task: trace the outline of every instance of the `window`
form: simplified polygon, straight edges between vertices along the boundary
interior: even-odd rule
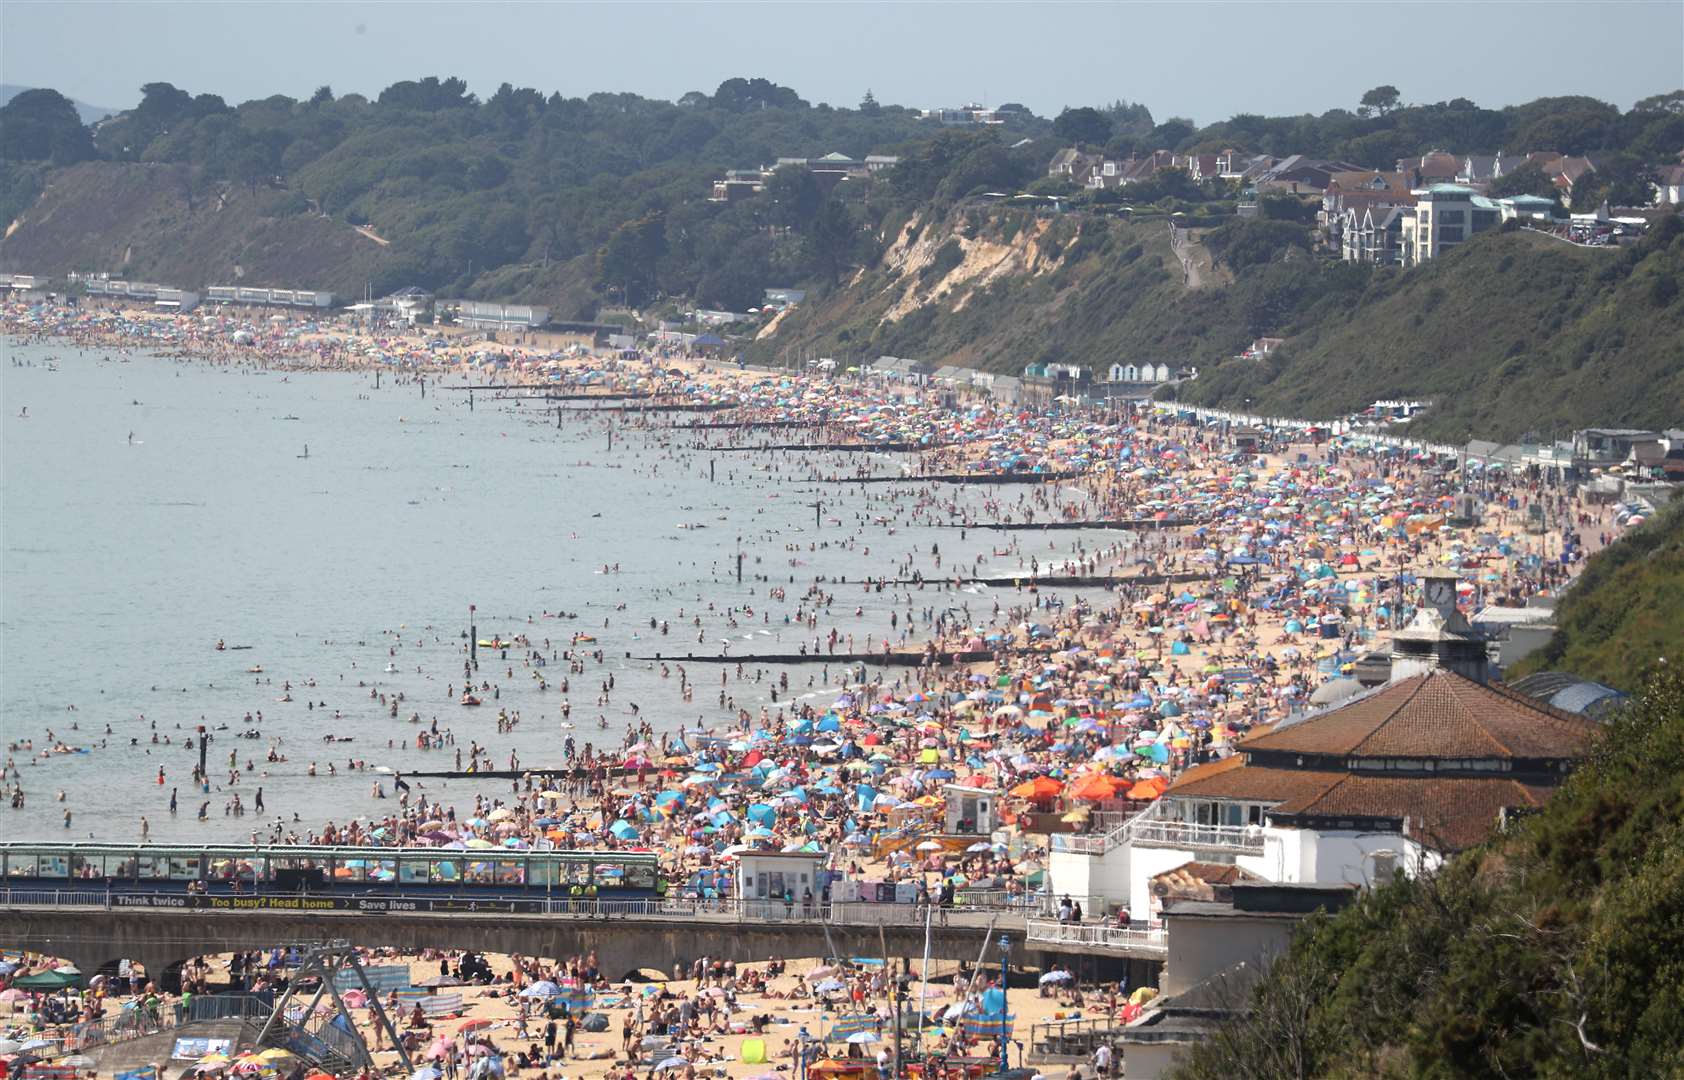
[[[1375,885],[1382,885],[1391,883],[1395,878],[1397,870],[1397,855],[1389,850],[1375,851],[1370,858],[1370,875],[1371,883]]]
[[[104,877],[105,858],[103,855],[90,855],[72,854],[71,859],[73,876],[86,879]]]

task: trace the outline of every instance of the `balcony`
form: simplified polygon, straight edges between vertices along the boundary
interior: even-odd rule
[[[1163,802],[1157,802],[1105,833],[1071,834],[1052,834],[1051,851],[1092,856],[1102,856],[1122,845],[1182,848],[1242,855],[1261,855],[1264,851],[1264,840],[1261,830],[1255,826],[1227,826],[1205,825],[1165,819],[1162,814]]]
[[[1136,846],[1169,847],[1221,852],[1239,855],[1262,855],[1265,849],[1263,832],[1256,826],[1219,826],[1153,819],[1133,822],[1131,840]]]
[[[1060,945],[1089,950],[1097,950],[1108,954],[1161,958],[1167,954],[1167,938],[1164,929],[1144,926],[1124,928],[1100,923],[1065,923],[1049,918],[1029,918],[1026,924],[1026,941],[1031,944]]]

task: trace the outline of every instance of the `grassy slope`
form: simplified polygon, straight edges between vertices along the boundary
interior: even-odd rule
[[[1663,657],[1673,664],[1684,664],[1684,499],[1662,510],[1657,516],[1593,558],[1574,587],[1564,596],[1557,618],[1558,632],[1549,645],[1509,675],[1510,681],[1531,671],[1562,670],[1629,690],[1634,689],[1640,673]]]
[[[273,210],[286,194],[260,190],[254,197],[242,186],[231,187],[221,210],[214,194],[196,194],[192,212],[168,166],[93,162],[54,172],[42,197],[24,213],[21,226],[0,244],[0,265],[21,271],[58,276],[70,271],[107,271],[195,290],[211,283],[234,283],[236,264],[243,270],[245,283],[331,290],[346,296],[360,295],[365,282],[400,253],[355,234],[346,224],[309,214],[274,215]]]
[[[1228,364],[1197,388],[1200,397],[1229,401],[1250,395],[1265,408],[1296,415],[1329,416],[1359,408],[1380,396],[1430,396],[1438,402],[1416,428],[1425,436],[1513,438],[1529,432],[1560,437],[1590,423],[1660,426],[1678,423],[1684,391],[1684,291],[1655,284],[1660,278],[1684,279],[1684,234],[1661,246],[1616,250],[1574,248],[1534,233],[1486,236],[1417,271],[1379,276],[1358,303],[1295,327],[1283,359],[1244,370]]]
[[[1585,250],[1530,233],[1489,235],[1409,274],[1313,262],[1304,257],[1247,267],[1202,289],[1184,289],[1160,221],[1058,220],[1070,250],[1056,273],[1013,276],[981,290],[932,296],[921,309],[896,321],[881,321],[898,282],[880,265],[792,314],[776,337],[753,350],[763,360],[797,348],[861,360],[886,353],[1010,372],[1035,359],[1058,359],[1104,367],[1116,361],[1195,363],[1203,374],[1182,390],[1191,400],[1236,406],[1248,399],[1269,412],[1318,418],[1343,416],[1383,397],[1433,398],[1439,403],[1414,428],[1425,437],[1515,439],[1530,433],[1559,436],[1590,424],[1660,426],[1678,423],[1684,395],[1684,287],[1684,235],[1621,250]],[[1289,346],[1264,364],[1226,359],[1264,334],[1288,336]],[[1011,211],[995,211],[979,232],[985,239],[1009,238],[1024,228]],[[926,228],[954,236],[970,228],[958,214]]]

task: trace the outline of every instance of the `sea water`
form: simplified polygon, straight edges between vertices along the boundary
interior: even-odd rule
[[[514,750],[523,769],[560,766],[563,739],[618,747],[636,704],[658,732],[736,722],[718,703],[721,670],[736,708],[772,708],[772,683],[787,670],[791,695],[824,705],[841,680],[840,664],[775,667],[687,663],[695,701],[681,701],[678,676],[636,656],[717,656],[727,636],[733,653],[792,653],[815,634],[783,623],[814,578],[885,576],[911,554],[928,577],[937,543],[948,575],[1018,539],[1023,554],[986,560],[983,572],[1008,576],[1032,553],[1044,564],[1118,541],[1118,533],[960,531],[900,521],[875,525],[890,486],[805,482],[819,454],[777,456],[782,475],[764,472],[775,455],[691,451],[688,436],[617,427],[611,452],[601,418],[557,417],[551,408],[453,391],[359,373],[264,372],[62,345],[6,343],[0,374],[0,743],[34,742],[11,753],[28,799],[23,810],[0,804],[0,834],[9,839],[138,840],[144,814],[154,841],[248,839],[278,815],[311,828],[395,807],[374,797],[377,765],[405,773],[453,769],[454,749],[416,750],[412,717],[485,747],[499,769]],[[1025,596],[1009,588],[948,591],[829,585],[836,602],[819,623],[881,646],[891,610],[968,608],[976,622]],[[574,632],[594,634],[606,661],[569,676],[564,658],[536,670],[482,648],[477,677],[499,687],[477,710],[458,705],[470,604],[480,639],[525,634],[547,655],[567,648]],[[509,791],[510,780],[422,779],[426,792],[449,805]],[[184,746],[201,723],[213,728],[207,793],[191,782],[199,751]],[[979,521],[981,500],[1023,488],[949,488]],[[561,726],[562,678],[570,678],[571,731]],[[495,731],[499,708],[522,714],[512,733]],[[406,695],[396,718],[369,691]],[[723,610],[746,603],[755,612],[726,629]],[[824,472],[855,467],[858,454],[824,460]],[[225,817],[224,806],[237,789],[248,813]],[[616,681],[609,705],[595,704],[610,672]],[[231,751],[242,779],[227,785]],[[251,811],[261,785],[267,814]],[[275,740],[284,763],[264,760]],[[689,619],[704,615],[703,643]],[[53,753],[54,742],[87,752]]]

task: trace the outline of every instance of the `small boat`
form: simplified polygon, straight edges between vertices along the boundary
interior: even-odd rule
[[[502,649],[510,647],[510,643],[504,641],[498,638],[492,639],[480,639],[476,642],[479,648]]]
[[[395,663],[389,662],[383,670],[386,673],[397,673],[399,670]]]
[[[247,673],[251,673],[255,674],[264,672],[263,666],[259,664],[260,665],[253,665],[247,669]]]
[[[482,704],[481,699],[471,694],[464,694],[460,700],[461,706],[478,706]]]
[[[578,634],[575,640],[580,642],[591,643],[597,642],[595,636],[588,634]]]

